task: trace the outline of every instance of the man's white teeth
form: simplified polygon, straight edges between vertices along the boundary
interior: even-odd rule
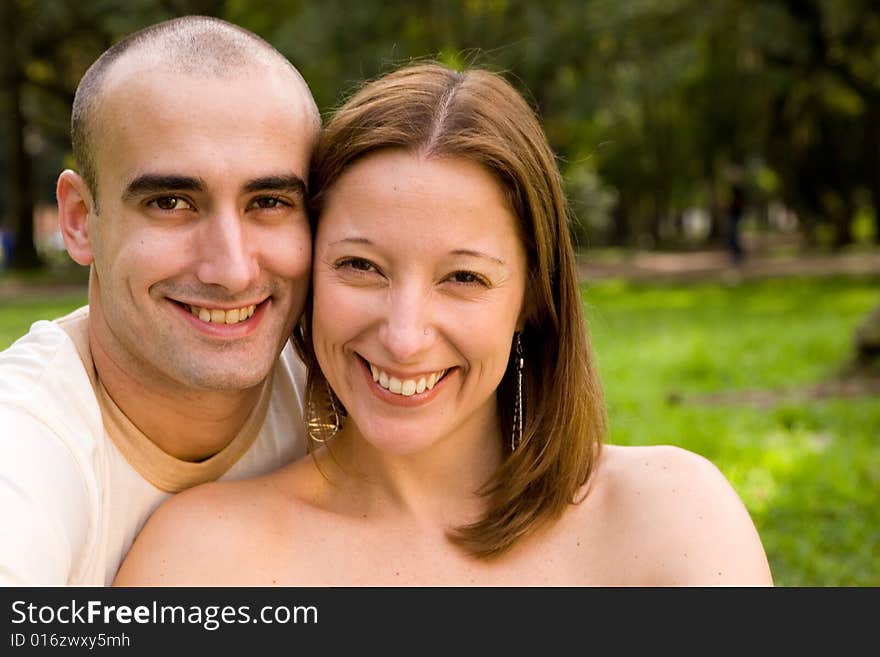
[[[370,364],[371,373],[374,381],[379,383],[379,385],[393,393],[408,396],[428,390],[433,389],[434,385],[440,380],[447,370],[442,370],[437,372],[433,372],[428,375],[419,377],[418,379],[399,379],[389,375],[375,366]]]
[[[190,305],[189,308],[191,313],[202,321],[210,323],[227,324],[232,324],[244,321],[252,316],[255,311],[256,305],[250,305],[245,307],[223,311],[222,309],[212,309]]]

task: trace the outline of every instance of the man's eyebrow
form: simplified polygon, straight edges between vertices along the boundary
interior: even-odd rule
[[[208,188],[203,180],[196,177],[173,174],[143,174],[133,179],[126,187],[123,193],[123,199],[127,200],[155,192],[179,190],[183,191],[202,192]],[[302,178],[294,173],[288,175],[266,176],[248,181],[244,186],[244,192],[251,193],[261,191],[284,191],[302,196],[306,196],[306,185]]]
[[[295,174],[289,174],[287,175],[281,175],[260,177],[247,182],[244,187],[244,191],[250,193],[262,191],[284,191],[305,197],[306,193],[306,185],[303,179],[299,176]]]
[[[172,174],[143,174],[133,179],[126,187],[122,196],[123,200],[129,200],[136,197],[155,192],[176,190],[191,191],[204,191],[205,185],[201,178]]]

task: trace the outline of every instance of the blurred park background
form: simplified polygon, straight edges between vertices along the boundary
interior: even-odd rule
[[[880,6],[869,0],[502,0],[424,1],[254,0],[0,0],[0,226],[4,246],[0,260],[0,349],[7,347],[37,319],[55,317],[85,302],[86,269],[75,266],[64,252],[54,211],[54,186],[58,171],[70,166],[69,113],[77,81],[102,50],[132,30],[175,15],[197,13],[224,17],[260,34],[293,61],[307,80],[323,113],[329,113],[357,82],[414,58],[433,57],[457,66],[478,65],[506,72],[538,111],[564,175],[572,211],[571,229],[580,253],[584,303],[608,398],[612,442],[626,444],[672,443],[699,452],[715,462],[742,496],[761,533],[778,586],[880,586],[880,102]]]

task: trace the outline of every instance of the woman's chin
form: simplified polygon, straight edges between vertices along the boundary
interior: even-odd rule
[[[402,427],[397,423],[382,423],[376,426],[372,426],[360,431],[361,439],[380,452],[401,456],[415,454],[430,448],[438,440],[436,435],[425,435],[424,431],[411,427]]]

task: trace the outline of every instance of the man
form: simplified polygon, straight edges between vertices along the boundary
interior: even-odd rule
[[[304,453],[302,398],[304,371],[287,341],[306,298],[311,260],[311,238],[304,199],[310,153],[320,127],[320,116],[305,81],[282,55],[254,34],[218,19],[190,16],[151,26],[115,44],[94,63],[79,84],[72,112],[72,143],[81,172],[63,171],[56,184],[60,223],[70,257],[90,269],[88,305],[59,320],[38,322],[0,358],[0,506],[4,537],[0,545],[0,583],[11,585],[109,584],[130,544],[152,510],[169,495],[207,480],[253,476],[275,468]]]

